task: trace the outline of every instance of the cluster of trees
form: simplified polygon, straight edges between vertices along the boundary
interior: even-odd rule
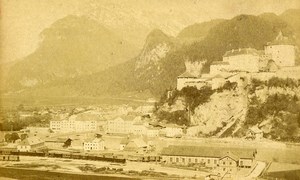
[[[156,114],[157,117],[161,120],[166,120],[167,122],[174,123],[180,125],[190,125],[190,121],[188,117],[187,111],[185,110],[180,110],[172,112],[162,111],[158,111]]]
[[[185,87],[180,91],[179,95],[183,96],[185,99],[186,104],[188,109],[193,113],[196,107],[209,101],[210,97],[214,92],[209,86],[205,86],[198,90],[196,87]]]
[[[14,133],[9,133],[5,134],[5,138],[4,136],[5,140],[5,142],[14,143],[15,143],[16,140],[21,139],[19,135],[17,134],[19,133],[12,132]]]
[[[257,88],[260,87],[264,86],[269,87],[289,88],[296,88],[300,86],[300,80],[290,79],[292,78],[285,78],[273,77],[267,81],[263,81],[258,79],[252,79],[250,88],[249,90],[250,94],[254,93]]]
[[[198,90],[196,87],[185,87],[180,91],[176,90],[172,91],[165,91],[165,92],[161,97],[160,101],[156,104],[156,109],[155,113],[157,117],[161,120],[166,120],[169,122],[175,123],[181,125],[186,124],[184,125],[189,125],[190,123],[189,118],[189,114],[194,112],[195,108],[200,105],[209,101],[210,97],[214,92],[211,88],[212,87],[205,86]],[[183,97],[185,101],[186,109],[172,112],[168,112],[160,110],[160,106],[161,106],[166,103],[170,106],[171,105],[175,103],[175,102],[179,97]]]
[[[271,78],[267,83],[268,88],[269,87],[273,87],[290,88],[294,88],[299,87],[300,81],[300,80],[297,80],[289,78],[284,78],[286,79],[282,78],[275,77]]]
[[[6,116],[0,123],[0,130],[3,131],[18,131],[28,126],[42,126],[48,124],[50,124],[49,123],[51,119],[51,115],[47,114],[43,115],[35,115],[21,119],[20,118],[18,114],[19,113],[15,113],[10,116]]]
[[[268,96],[265,102],[261,103],[255,95],[250,102],[251,102],[246,115],[245,125],[248,127],[259,124],[268,118],[271,118],[272,129],[270,133],[271,137],[275,139],[284,139],[291,138],[297,135],[297,131],[300,126],[300,106],[299,101],[296,95],[293,96],[284,94],[276,94]]]
[[[230,90],[228,91],[232,90],[235,90],[237,87],[237,83],[235,82],[226,81],[224,85],[216,90],[218,91],[216,92],[223,92],[225,90]]]

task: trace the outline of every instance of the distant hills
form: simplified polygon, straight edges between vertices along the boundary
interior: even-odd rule
[[[191,43],[196,41],[200,41],[204,39],[207,35],[211,29],[220,23],[226,21],[223,19],[215,19],[217,20],[207,21],[209,22],[198,23],[188,26],[178,33],[177,37],[182,43]]]
[[[12,67],[10,72],[12,80],[8,84],[15,89],[22,89],[15,79],[21,79],[25,74],[29,74],[30,79],[37,79],[40,83],[23,92],[28,94],[51,95],[93,96],[114,95],[131,91],[141,92],[150,90],[154,95],[159,96],[165,89],[176,86],[176,77],[185,71],[184,61],[206,61],[203,71],[208,73],[210,62],[221,60],[225,52],[232,49],[247,47],[262,49],[266,43],[273,40],[280,31],[295,41],[299,47],[300,28],[299,15],[300,10],[289,10],[279,16],[269,13],[257,16],[247,15],[240,15],[228,20],[214,20],[189,26],[185,28],[175,37],[170,36],[157,28],[148,34],[141,52],[133,58],[129,58],[135,54],[135,48],[125,41],[120,39],[115,35],[105,28],[91,20],[75,17],[68,17],[53,24],[53,27],[44,31],[44,39],[37,51]],[[84,23],[85,29],[79,25],[65,24],[65,20]],[[27,79],[27,84],[34,84]],[[72,31],[64,30],[71,27]]]
[[[101,71],[107,68],[124,62],[133,57],[137,54],[137,48],[125,41],[109,30],[95,21],[85,17],[68,16],[59,20],[46,29],[41,34],[41,41],[36,51],[23,59],[20,60],[10,67],[6,77],[6,84],[11,89],[19,89],[33,87],[37,85],[46,84],[52,81],[63,78],[70,78],[93,73]]]

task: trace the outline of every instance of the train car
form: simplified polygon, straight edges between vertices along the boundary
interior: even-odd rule
[[[62,158],[63,155],[60,153],[53,153],[53,157],[56,158]]]
[[[79,154],[71,154],[71,158],[74,159],[81,159],[81,155]]]
[[[0,149],[1,153],[0,154],[5,155],[10,155],[12,151],[16,151],[16,149],[14,148],[2,148]]]
[[[17,155],[0,155],[0,161],[20,161],[20,157]]]
[[[71,154],[69,153],[62,153],[62,158],[71,158]]]
[[[88,159],[88,155],[82,154],[81,155],[81,159],[87,160]]]
[[[143,162],[150,162],[150,156],[143,156],[142,159]]]

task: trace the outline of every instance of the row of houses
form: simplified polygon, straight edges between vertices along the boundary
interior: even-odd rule
[[[156,137],[160,136],[173,137],[180,137],[183,135],[183,131],[184,127],[174,124],[161,124],[159,125],[150,123],[140,117],[130,116],[120,116],[107,122],[107,131],[105,131],[109,134],[129,134],[140,135],[144,135],[148,137]]]
[[[73,115],[55,118],[54,120],[50,121],[50,129],[54,132],[80,132],[89,131],[106,130],[109,134],[110,132],[117,133],[130,133],[128,131],[132,132],[132,122],[135,118],[139,118],[143,115],[147,114],[147,115],[151,114],[153,110],[153,106],[141,106],[137,108],[134,112],[138,112],[138,114],[128,115],[128,106],[123,107],[123,106],[119,108],[121,108],[120,113],[114,114],[112,115],[101,112],[95,111],[88,111]],[[141,131],[137,128],[141,126],[140,124],[135,124],[135,131]],[[148,133],[153,134],[150,129]]]

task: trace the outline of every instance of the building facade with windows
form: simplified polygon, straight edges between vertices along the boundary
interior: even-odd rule
[[[27,138],[20,142],[17,146],[17,150],[21,152],[26,152],[35,151],[39,149],[44,147],[44,140],[43,142],[40,138],[36,137],[31,137]]]
[[[133,127],[135,116],[120,116],[114,119],[110,120],[107,121],[107,133],[110,134],[128,134],[133,132]]]
[[[93,139],[89,139],[85,140],[84,144],[83,142],[83,147],[84,151],[98,151],[105,150],[105,143],[103,139],[99,138],[95,138]]]
[[[250,168],[254,166],[256,162],[255,159],[256,151],[255,149],[239,148],[233,148],[213,147],[191,146],[180,146],[170,145],[162,150],[161,153],[162,162],[169,164],[187,165],[192,164],[197,164],[212,168],[218,171],[225,173],[225,172],[230,173],[235,173],[237,170],[237,168]]]
[[[68,118],[69,119],[59,120],[54,120],[50,121],[50,129],[55,132],[73,132],[71,131],[77,132],[92,131],[96,131],[97,129],[97,121],[96,119],[88,118],[83,118],[77,115],[73,115]]]

